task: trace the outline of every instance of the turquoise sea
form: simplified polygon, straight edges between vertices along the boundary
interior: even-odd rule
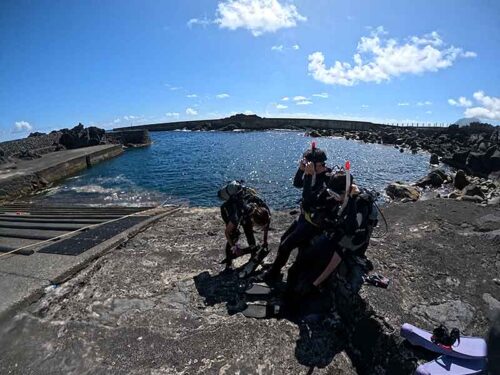
[[[70,178],[36,197],[45,201],[72,204],[76,202],[83,204],[100,205],[149,205],[165,202],[181,202],[196,206],[213,206],[221,204],[215,195],[220,186],[232,179],[243,179],[247,185],[255,187],[273,208],[295,207],[301,192],[291,185],[301,154],[308,148],[313,140],[328,153],[328,165],[341,165],[350,159],[352,172],[359,185],[382,192],[387,183],[396,180],[412,182],[425,175],[429,168],[429,156],[425,153],[413,155],[407,152],[401,153],[394,147],[335,138],[310,138],[300,132],[280,131],[254,132],[199,132],[174,131],[152,133],[152,147],[127,150],[122,156],[102,163]]]

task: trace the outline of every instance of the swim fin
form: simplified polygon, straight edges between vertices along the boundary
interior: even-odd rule
[[[244,316],[250,318],[261,319],[274,317],[278,315],[280,311],[280,306],[276,304],[272,304],[265,302],[261,301],[256,303],[249,304],[246,309],[242,311]]]
[[[254,255],[253,255],[246,265],[245,264],[240,272],[239,271],[238,277],[241,279],[249,277],[257,268],[262,262],[269,253],[268,249],[264,247],[263,247]]]
[[[268,284],[264,283],[254,283],[250,288],[245,291],[246,294],[251,295],[269,295],[273,293],[273,290]]]

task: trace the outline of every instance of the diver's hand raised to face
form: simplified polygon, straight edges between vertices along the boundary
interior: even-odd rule
[[[305,169],[306,161],[305,159],[301,159],[299,162],[299,169],[302,171],[306,170]]]
[[[315,166],[313,162],[307,162],[305,166],[305,174],[308,175],[314,175],[315,171]]]

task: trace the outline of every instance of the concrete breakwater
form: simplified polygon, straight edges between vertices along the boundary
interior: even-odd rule
[[[96,146],[72,150],[65,150],[57,152],[53,152],[32,160],[17,160],[15,165],[10,168],[0,170],[0,202],[18,198],[48,187],[52,184],[102,161],[112,158],[121,154],[123,150],[121,145],[100,145]]]
[[[258,131],[258,130],[281,129],[289,129],[293,130],[308,129],[335,129],[358,130],[372,130],[384,125],[375,124],[370,122],[343,120],[315,119],[268,118],[264,118],[254,115],[247,115],[239,114],[227,118],[210,120],[186,121],[141,125],[137,126],[116,128],[113,130],[130,130],[145,129],[151,131],[162,131],[186,129],[189,130],[221,130],[226,131],[238,129]]]

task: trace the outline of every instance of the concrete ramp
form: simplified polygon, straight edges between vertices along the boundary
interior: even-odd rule
[[[26,240],[38,240],[39,244],[22,249],[19,254],[28,255],[38,251],[48,253],[71,255],[77,255],[116,235],[150,217],[150,214],[143,214],[150,211],[152,207],[104,207],[74,206],[68,207],[64,206],[24,203],[14,203],[0,206],[0,252],[10,252],[17,247],[22,248],[26,246]],[[53,239],[56,243],[43,242],[43,241]]]
[[[0,318],[37,299],[43,294],[47,286],[61,283],[83,268],[94,259],[125,242],[154,222],[167,215],[173,215],[180,209],[176,206],[160,207],[102,207],[74,206],[68,207],[26,203],[16,203],[0,206]]]

